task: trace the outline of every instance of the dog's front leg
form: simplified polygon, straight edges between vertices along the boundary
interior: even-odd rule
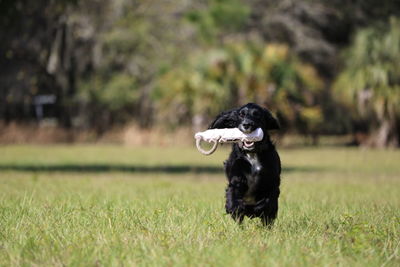
[[[263,211],[260,217],[261,217],[262,223],[267,226],[268,226],[272,225],[274,221],[277,216],[278,208],[278,203],[279,193],[280,195],[279,189],[273,191],[269,194],[266,202],[264,202],[264,207],[260,205],[260,210],[264,210]]]
[[[231,215],[234,220],[241,223],[244,217],[245,213],[245,208],[243,200],[243,197],[247,189],[247,184],[245,178],[235,176],[230,179],[228,186],[226,190],[226,203],[225,207],[227,213]]]

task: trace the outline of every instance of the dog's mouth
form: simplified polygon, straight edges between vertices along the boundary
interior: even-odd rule
[[[243,149],[248,150],[253,150],[255,146],[254,142],[243,141],[242,145],[243,144],[242,148],[243,146]]]

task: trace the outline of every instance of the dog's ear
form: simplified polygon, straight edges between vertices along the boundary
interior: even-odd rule
[[[266,129],[269,130],[278,130],[280,129],[280,125],[277,119],[272,115],[270,111],[265,108],[263,108],[263,113],[265,124]]]
[[[278,130],[280,129],[280,125],[277,119],[272,116],[271,115],[270,120],[268,126],[268,130]]]
[[[211,124],[210,123],[209,129],[213,129],[217,128],[221,129],[222,128],[234,128],[238,126],[238,113],[237,109],[233,109],[231,110],[225,111],[219,114]]]

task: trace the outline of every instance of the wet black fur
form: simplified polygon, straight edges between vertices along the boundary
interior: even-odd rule
[[[256,142],[254,147],[251,151],[247,150],[242,144],[234,143],[232,147],[232,151],[229,157],[225,163],[225,172],[228,180],[228,184],[226,190],[226,212],[232,216],[232,218],[241,223],[245,215],[251,218],[260,217],[265,226],[270,224],[277,217],[281,167],[280,158],[268,134],[269,130],[279,129],[279,125],[277,121],[268,110],[252,103],[250,103],[239,108],[223,112],[216,118],[209,128],[232,128],[237,127],[242,131],[249,132],[261,127],[264,133],[264,137],[262,141]],[[252,192],[249,192],[248,179],[253,178],[255,181]],[[250,157],[256,157],[258,160],[258,170],[257,164],[251,163]],[[246,200],[250,197],[254,200],[250,203]]]

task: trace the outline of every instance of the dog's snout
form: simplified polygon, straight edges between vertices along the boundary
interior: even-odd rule
[[[252,132],[255,128],[254,123],[253,123],[250,121],[244,121],[240,124],[239,128],[242,132],[247,133],[248,133]]]

